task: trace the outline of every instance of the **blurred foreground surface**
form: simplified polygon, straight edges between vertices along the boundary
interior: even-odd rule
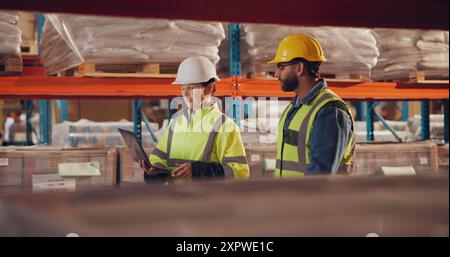
[[[265,179],[239,182],[231,181],[216,181],[178,185],[140,185],[124,184],[117,188],[108,188],[92,190],[83,190],[71,193],[50,193],[0,192],[0,236],[65,236],[70,233],[76,233],[81,236],[359,236],[365,236],[370,233],[375,233],[381,236],[449,236],[449,183],[448,176],[440,177],[403,176],[395,177],[338,177],[306,177],[298,179],[269,180]]]

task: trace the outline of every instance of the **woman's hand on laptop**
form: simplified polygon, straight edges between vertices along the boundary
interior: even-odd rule
[[[144,160],[141,160],[139,163],[140,166],[144,171],[145,172],[149,175],[152,176],[156,176],[159,172],[158,170],[147,166]]]

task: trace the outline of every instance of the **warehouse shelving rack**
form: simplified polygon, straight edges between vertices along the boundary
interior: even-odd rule
[[[436,0],[431,3],[418,0],[396,1],[380,0],[376,2],[317,0],[313,2],[305,1],[286,0],[282,8],[275,2],[267,0],[256,1],[244,5],[239,1],[234,0],[214,2],[214,7],[222,12],[210,12],[211,0],[189,0],[181,6],[176,0],[154,0],[150,1],[130,0],[124,5],[121,0],[109,1],[95,0],[74,2],[70,6],[62,5],[56,0],[41,2],[26,0],[19,1],[5,1],[0,4],[0,8],[52,12],[61,12],[180,19],[216,20],[314,26],[328,25],[333,26],[374,27],[429,29],[448,29],[448,0]],[[90,78],[35,76],[22,76],[18,77],[0,77],[0,98],[45,99],[40,101],[41,127],[40,143],[50,143],[50,105],[48,99],[92,98],[97,99],[133,99],[135,133],[141,136],[141,99],[160,99],[178,96],[181,89],[170,85],[170,79],[150,78],[135,79],[125,78]],[[338,81],[328,81],[329,87],[347,101],[366,101],[367,134],[369,140],[373,140],[373,120],[375,101],[397,101],[418,100],[422,101],[422,139],[429,139],[429,101],[444,101],[445,131],[445,141],[448,142],[448,111],[449,81],[438,83],[379,82]],[[239,24],[229,24],[230,78],[223,79],[218,83],[216,95],[220,97],[233,97],[233,108],[226,113],[239,123],[241,116],[242,97],[252,96],[291,98],[292,94],[281,92],[277,80],[253,80],[242,78],[240,72]],[[62,117],[67,117],[67,106],[65,101],[59,102]],[[297,14],[299,3],[303,4],[302,15]],[[347,12],[354,14],[350,19]],[[324,11],[323,6],[332,11]],[[398,10],[404,10],[399,16]]]
[[[171,79],[148,79],[84,78],[62,77],[23,77],[0,77],[0,96],[4,98],[33,99],[78,99],[82,98],[99,99],[122,99],[126,98],[137,99],[158,99],[175,97],[180,94],[180,88],[176,86],[170,86]],[[433,84],[427,85],[402,82],[354,82],[328,81],[329,87],[346,100],[367,101],[373,102],[379,100],[387,101],[392,100],[445,100],[446,133],[448,133],[448,84]],[[239,120],[242,101],[238,100],[247,97],[280,97],[286,99],[291,98],[294,94],[282,92],[277,80],[251,80],[236,76],[223,79],[218,83],[216,95],[220,97],[232,97],[237,100],[233,108],[234,114],[228,114]],[[425,118],[422,123],[426,133],[426,128],[429,123]],[[423,107],[422,116],[427,117],[428,109]],[[45,107],[49,113],[49,107]],[[445,138],[448,142],[448,134]],[[424,107],[429,106],[424,103]]]

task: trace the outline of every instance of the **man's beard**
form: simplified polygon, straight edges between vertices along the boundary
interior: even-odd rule
[[[282,90],[285,92],[291,92],[295,90],[296,90],[299,85],[297,77],[292,77],[289,79],[283,80],[279,79],[280,83],[281,81]]]

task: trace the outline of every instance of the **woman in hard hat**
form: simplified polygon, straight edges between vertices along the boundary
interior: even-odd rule
[[[215,67],[208,58],[200,56],[195,56],[185,59],[179,66],[176,79],[172,84],[182,86],[182,95],[187,108],[180,110],[171,121],[162,138],[158,143],[149,158],[152,165],[161,168],[161,171],[154,168],[146,167],[143,161],[139,164],[145,170],[144,177],[148,182],[168,177],[182,179],[196,179],[233,177],[237,179],[248,178],[250,173],[243,144],[238,126],[219,109],[217,102],[213,101],[213,96],[218,78]]]
[[[319,79],[319,68],[321,63],[326,61],[323,51],[318,41],[309,35],[296,34],[288,36],[281,41],[275,57],[270,63],[277,64],[276,75],[281,84],[281,90],[289,92],[296,92],[295,96],[282,115],[278,129],[278,140],[276,170],[276,176],[294,176],[322,174],[350,173],[353,169],[354,139],[352,114],[348,105],[341,98],[328,88],[325,79]]]

